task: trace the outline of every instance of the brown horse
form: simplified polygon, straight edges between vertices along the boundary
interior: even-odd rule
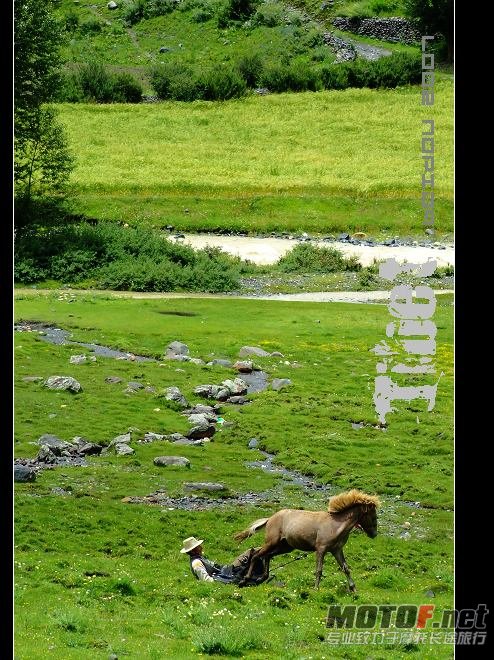
[[[280,510],[268,518],[261,518],[252,523],[249,528],[235,534],[234,539],[240,541],[249,537],[266,526],[265,544],[252,555],[249,570],[243,580],[247,581],[252,571],[256,558],[265,558],[265,579],[269,575],[269,560],[276,555],[288,553],[295,549],[316,552],[315,588],[318,588],[322,573],[323,562],[326,552],[331,552],[347,577],[350,590],[355,592],[355,584],[352,579],[343,554],[343,548],[353,527],[359,527],[371,538],[377,537],[377,515],[376,510],[379,505],[379,498],[354,489],[335,496],[329,500],[328,511],[313,511],[286,509]]]

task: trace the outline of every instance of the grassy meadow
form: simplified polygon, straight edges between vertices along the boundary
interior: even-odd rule
[[[413,86],[389,90],[352,89],[341,91],[275,95],[222,102],[166,103],[138,105],[103,105],[65,104],[58,107],[77,161],[73,181],[78,197],[75,208],[89,217],[164,227],[171,223],[177,230],[198,231],[233,230],[255,232],[307,230],[316,233],[363,231],[373,234],[411,235],[423,232],[423,217],[420,201],[422,162],[420,155],[421,121],[424,117],[419,88]],[[436,125],[435,163],[436,229],[439,233],[452,232],[453,88],[450,76],[439,75],[433,112]]]
[[[48,293],[17,293],[15,319],[45,321],[73,332],[73,340],[95,342],[159,359],[170,340],[186,341],[192,356],[235,358],[242,345],[257,345],[285,356],[255,359],[273,377],[289,377],[293,385],[279,392],[268,390],[250,396],[252,403],[245,406],[222,405],[222,416],[235,425],[219,428],[212,442],[202,447],[179,447],[164,441],[147,444],[132,443],[134,456],[89,457],[87,467],[44,470],[33,484],[15,484],[15,556],[16,658],[104,659],[114,652],[119,658],[182,659],[220,655],[224,657],[311,659],[369,658],[368,645],[329,646],[324,622],[329,603],[435,603],[437,610],[453,606],[452,509],[452,308],[439,304],[434,317],[438,329],[436,371],[442,373],[435,410],[427,413],[425,402],[398,403],[385,431],[377,427],[372,398],[377,357],[369,350],[384,337],[389,315],[386,305],[327,304],[197,298],[130,300],[107,294],[68,291]],[[52,433],[67,441],[77,434],[104,444],[133,426],[135,439],[148,430],[159,433],[184,432],[189,425],[159,394],[167,386],[178,385],[190,401],[201,401],[191,393],[196,385],[233,377],[233,370],[174,362],[136,363],[102,358],[80,365],[69,364],[70,354],[88,352],[79,346],[57,346],[44,342],[34,333],[15,333],[15,456],[35,456],[35,442],[42,433]],[[231,535],[257,518],[283,507],[325,509],[329,495],[354,486],[383,497],[378,536],[374,541],[355,531],[344,548],[359,595],[351,596],[332,556],[327,556],[320,591],[313,590],[314,555],[276,570],[296,554],[272,560],[272,570],[278,580],[250,589],[196,582],[179,550],[184,537],[192,535],[205,539],[205,552],[216,561],[228,563],[250,543],[236,544]],[[170,496],[182,495],[184,481],[222,481],[231,494],[274,490],[268,504],[227,506],[207,511],[188,511],[120,501],[127,496],[145,496],[161,488]],[[245,467],[244,462],[261,458],[259,451],[246,449],[250,437],[258,437],[261,448],[276,454],[276,462],[330,485],[330,491],[304,495],[300,488],[283,486],[280,476]],[[399,641],[375,648],[374,658],[451,658],[452,647]],[[48,376],[56,374],[73,375],[84,387],[78,395],[46,390],[40,383],[23,381],[23,376]],[[191,469],[154,467],[153,458],[162,454],[187,456]],[[154,386],[158,392],[123,393],[126,380]],[[104,382],[109,375],[122,377],[120,385]],[[409,538],[401,538],[405,521],[410,523]],[[256,535],[251,543],[260,544],[263,535]]]

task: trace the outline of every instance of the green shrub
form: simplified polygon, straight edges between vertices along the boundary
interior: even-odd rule
[[[257,53],[250,54],[247,54],[243,56],[237,61],[236,66],[238,72],[245,81],[247,86],[253,88],[258,85],[262,74],[264,64],[261,56]]]
[[[190,17],[193,22],[198,23],[204,23],[210,21],[214,17],[214,13],[212,9],[208,8],[197,8],[191,12],[191,16]]]
[[[201,97],[205,100],[226,100],[232,98],[237,98],[243,96],[246,91],[246,82],[238,72],[231,68],[226,68],[222,69],[214,69],[201,76],[199,80],[199,84],[202,92]]]
[[[82,34],[96,34],[102,31],[102,24],[99,19],[95,18],[91,18],[85,22],[80,25],[79,29]]]
[[[119,73],[114,76],[113,83],[113,102],[132,103],[139,103],[142,99],[143,88],[139,81],[135,77],[128,73]]]
[[[373,15],[377,16],[382,15],[389,14],[396,11],[398,9],[400,9],[401,4],[400,0],[369,0],[369,8]]]
[[[344,89],[350,86],[349,83],[349,66],[340,62],[339,64],[328,64],[321,67],[320,72],[322,83],[324,88],[329,90],[334,89]]]
[[[99,103],[111,102],[113,99],[113,80],[111,75],[107,70],[100,62],[91,61],[86,64],[79,66],[76,75],[76,80],[82,92],[83,99],[86,101],[101,102]]]
[[[251,24],[254,26],[258,26],[275,27],[284,23],[284,15],[283,6],[276,3],[266,2],[259,6],[251,18]]]
[[[153,87],[159,99],[170,99],[182,101],[191,101],[201,98],[202,93],[197,76],[192,68],[183,64],[175,62],[168,62],[154,68],[151,72],[150,79]]]
[[[140,21],[144,18],[146,7],[146,0],[127,0],[123,5],[123,12],[122,14],[123,18],[128,25],[132,25]]]
[[[334,248],[328,247],[317,247],[307,243],[300,243],[282,257],[277,261],[277,267],[284,272],[313,273],[321,273],[351,271],[357,271],[362,268],[356,257],[345,257],[342,252]]]
[[[308,90],[315,91],[322,87],[319,72],[317,69],[304,62],[293,62],[289,65],[284,65],[280,63],[272,64],[268,66],[264,69],[260,78],[261,85],[268,88],[272,92],[299,91],[304,91]]]
[[[77,30],[79,26],[79,15],[72,10],[65,16],[65,30],[68,32],[73,32]]]
[[[58,227],[23,235],[15,241],[15,280],[25,284],[47,279],[53,279],[68,283],[84,281],[102,288],[123,289],[139,291],[196,291],[219,292],[231,291],[239,288],[239,277],[242,272],[252,272],[255,267],[227,254],[215,247],[197,251],[185,245],[178,245],[166,240],[155,230],[139,227],[123,227],[114,223],[102,222],[94,226],[84,223]]]

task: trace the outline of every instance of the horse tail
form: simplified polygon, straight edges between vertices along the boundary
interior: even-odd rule
[[[255,521],[246,529],[240,532],[234,534],[233,538],[237,541],[241,541],[251,536],[257,532],[265,526],[269,518],[262,518]]]

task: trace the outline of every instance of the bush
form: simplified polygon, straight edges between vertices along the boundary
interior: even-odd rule
[[[283,8],[280,4],[270,3],[266,2],[259,6],[252,17],[251,22],[252,26],[258,26],[275,27],[284,23]]]
[[[173,62],[169,62],[154,68],[151,72],[150,79],[153,87],[159,99],[171,99],[181,101],[191,101],[201,98],[202,92],[196,74],[189,66],[179,63]]]
[[[191,20],[196,23],[204,23],[210,21],[214,17],[214,13],[212,9],[208,8],[199,8],[194,10],[191,14]]]
[[[206,100],[226,100],[232,98],[237,98],[243,96],[246,91],[246,82],[240,74],[233,69],[229,68],[223,69],[215,69],[210,71],[200,78],[199,82],[202,92],[202,98]]]
[[[248,87],[254,88],[258,85],[262,74],[264,64],[261,56],[257,53],[245,55],[238,60],[236,66],[239,73],[245,81]]]
[[[146,7],[146,0],[127,0],[123,5],[123,11],[122,15],[124,19],[127,24],[132,25],[140,21],[144,18]]]
[[[279,259],[277,263],[278,268],[284,272],[316,273],[340,272],[345,271],[357,271],[362,268],[356,257],[346,257],[338,250],[334,248],[317,247],[307,243],[302,243],[297,245],[289,252]]]
[[[79,18],[78,14],[71,10],[65,17],[65,30],[68,32],[73,32],[77,30],[79,26]]]
[[[421,81],[421,64],[419,56],[402,53],[397,53],[390,56],[381,58],[375,61],[357,60],[351,63],[329,64],[321,67],[321,78],[325,89],[343,89],[348,87],[389,88],[394,88],[401,85],[415,84]]]
[[[96,34],[102,31],[102,25],[99,19],[95,18],[90,18],[89,20],[81,24],[79,29],[82,34]]]
[[[113,85],[113,102],[132,103],[139,103],[142,99],[143,88],[138,80],[128,73],[119,73],[114,76]]]
[[[349,83],[349,66],[342,63],[340,64],[329,64],[321,67],[320,72],[322,83],[324,88],[329,90],[334,89],[344,89],[350,86]]]
[[[322,84],[318,70],[303,62],[294,62],[287,66],[282,64],[273,64],[265,68],[260,79],[262,87],[266,87],[271,91],[275,92],[296,91],[305,91],[307,90],[316,91],[321,88]]]
[[[15,279],[21,283],[28,284],[45,279],[55,279],[69,284],[83,281],[102,288],[122,289],[138,291],[193,291],[224,292],[239,288],[239,277],[242,272],[251,272],[255,267],[214,248],[196,251],[186,245],[178,245],[166,240],[156,231],[140,227],[124,227],[103,221],[95,226],[82,223],[29,233],[15,240]]]
[[[139,81],[128,73],[112,74],[101,63],[93,61],[78,67],[76,71],[64,74],[62,87],[60,93],[60,100],[68,102],[96,102],[100,103],[119,102],[137,103],[141,101],[143,89]]]

